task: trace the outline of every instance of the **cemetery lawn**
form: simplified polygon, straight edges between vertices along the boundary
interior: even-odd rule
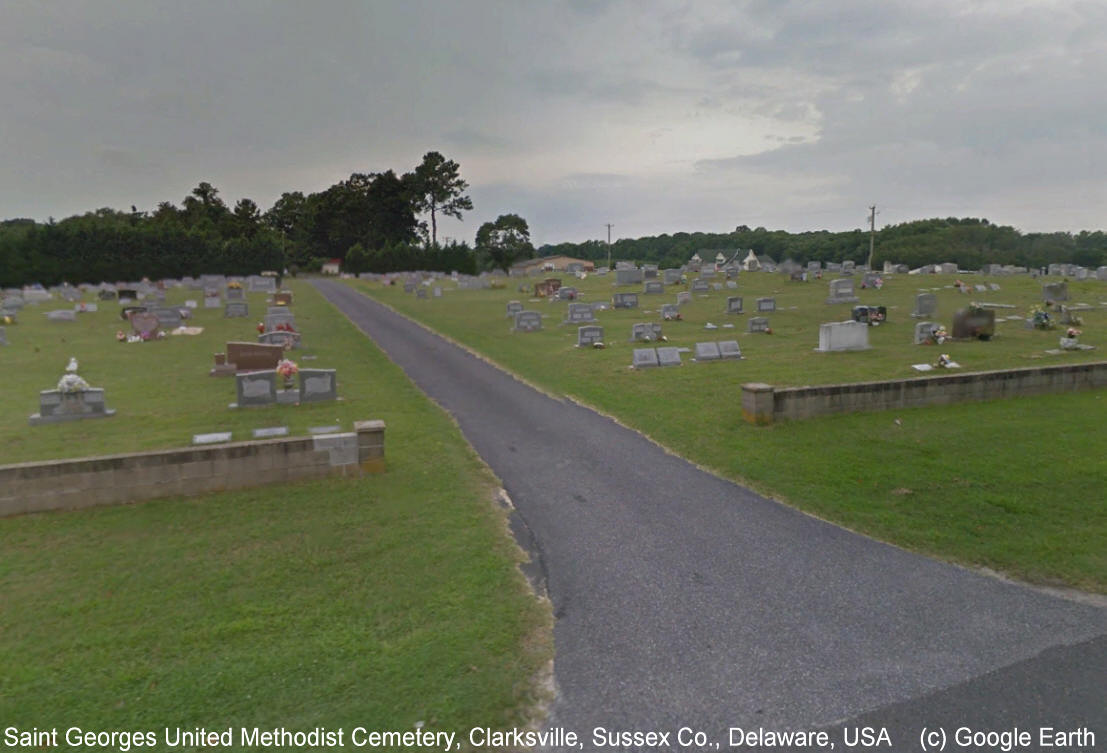
[[[412,729],[418,723],[440,731],[525,724],[543,698],[538,679],[552,655],[550,608],[532,595],[516,565],[522,556],[493,497],[498,484],[443,411],[426,399],[376,347],[307,285],[294,283],[294,313],[319,366],[338,368],[341,403],[232,412],[233,380],[206,377],[215,343],[228,339],[251,340],[253,319],[223,321],[218,311],[200,320],[218,335],[126,346],[114,343],[118,319],[92,314],[72,325],[35,321],[43,316],[28,306],[0,356],[16,361],[3,410],[5,461],[186,445],[192,432],[234,429],[241,439],[245,427],[288,425],[301,434],[306,426],[376,417],[386,421],[386,473],[355,479],[334,479],[130,505],[0,518],[0,720],[20,728],[149,729],[246,727]],[[90,382],[105,387],[115,418],[28,428],[38,390],[56,382],[69,355],[77,355]],[[250,308],[265,306],[260,295],[250,294]]]
[[[447,280],[443,298],[419,300],[398,287],[359,281],[350,284],[468,347],[553,394],[569,396],[614,417],[697,464],[820,517],[893,544],[969,566],[988,568],[1030,582],[1107,593],[1107,469],[1106,396],[1100,391],[884,412],[832,416],[759,428],[743,422],[740,412],[740,385],[755,380],[781,386],[915,377],[911,363],[932,362],[945,351],[970,371],[1101,360],[1107,347],[1107,286],[1100,282],[1069,283],[1072,299],[1097,306],[1085,316],[1081,341],[1098,346],[1094,352],[1049,357],[1043,350],[1057,347],[1058,331],[1042,332],[1012,321],[997,324],[998,337],[988,342],[959,342],[940,347],[911,345],[912,303],[921,286],[938,288],[939,320],[949,327],[953,311],[973,299],[1016,304],[999,315],[1022,314],[1040,298],[1039,283],[1028,278],[966,276],[967,282],[999,282],[1003,291],[964,295],[946,287],[955,277],[893,277],[880,292],[858,291],[863,303],[888,306],[890,323],[871,329],[872,350],[854,353],[815,354],[819,323],[849,318],[849,305],[825,305],[827,282],[792,283],[777,275],[742,273],[738,291],[717,291],[682,308],[683,320],[662,325],[671,345],[691,348],[696,341],[738,339],[746,361],[694,364],[686,353],[682,367],[632,371],[629,335],[633,322],[658,321],[657,310],[685,286],[667,286],[665,295],[639,297],[639,309],[598,312],[607,345],[606,350],[576,349],[576,325],[561,325],[568,304],[529,300],[510,279],[508,289],[458,290]],[[542,332],[513,335],[504,308],[510,299],[544,314]],[[756,297],[774,295],[781,310],[768,314],[774,335],[747,334],[743,331]],[[581,290],[585,301],[610,299],[612,291],[641,291],[641,285],[615,289],[610,276],[570,282],[568,275],[556,275]],[[743,295],[747,314],[732,317],[723,314],[726,295]],[[705,322],[738,324],[734,329],[704,330]]]

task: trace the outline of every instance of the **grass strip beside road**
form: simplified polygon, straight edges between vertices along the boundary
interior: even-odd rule
[[[679,369],[630,370],[630,323],[658,318],[641,310],[600,312],[609,345],[606,350],[575,349],[576,326],[560,326],[566,303],[527,302],[526,295],[510,290],[455,290],[448,281],[443,298],[418,299],[396,287],[358,281],[351,285],[472,349],[551,393],[568,395],[609,414],[692,461],[813,514],[896,545],[966,565],[989,568],[1031,582],[1107,593],[1107,463],[1107,435],[1102,431],[1107,405],[1102,391],[826,417],[759,428],[741,421],[740,384],[787,375],[786,384],[904,377],[903,365],[936,355],[936,348],[878,343],[865,353],[811,354],[828,307],[810,296],[825,295],[825,283],[816,288],[794,283],[810,300],[796,300],[788,336],[741,335],[745,362],[687,363]],[[1056,335],[1015,327],[989,343],[955,343],[949,349],[960,362],[982,369],[1057,362],[1027,358],[1034,348],[1054,347]],[[705,321],[724,322],[722,292],[686,308],[684,322],[664,325],[672,345],[691,347],[696,340],[737,338],[734,330],[703,331]],[[543,332],[511,334],[503,307],[512,298],[546,314]],[[776,276],[748,275],[742,278],[748,311],[750,298],[786,284]],[[610,281],[590,277],[581,287],[586,300],[598,300],[611,293]],[[1029,305],[1026,280],[1000,280],[1008,295]],[[909,337],[909,325],[874,328],[874,337]],[[655,309],[668,295],[639,297],[641,307]],[[1105,312],[1087,315],[1099,337]],[[904,356],[881,353],[885,348],[903,350]],[[905,301],[915,290],[898,291]]]
[[[531,594],[515,564],[522,555],[507,532],[504,514],[491,499],[498,485],[446,414],[424,397],[390,360],[307,285],[296,285],[295,314],[322,367],[337,367],[343,403],[229,412],[234,380],[208,378],[211,343],[102,344],[115,324],[59,329],[43,374],[61,374],[56,355],[73,350],[108,389],[108,405],[121,411],[117,418],[28,428],[25,405],[2,421],[5,449],[12,435],[28,435],[19,455],[38,458],[77,442],[80,455],[170,445],[196,431],[275,425],[304,426],[372,417],[386,420],[387,473],[356,479],[334,479],[122,506],[0,519],[0,719],[19,728],[141,729],[247,727],[413,729],[453,729],[524,724],[541,698],[538,678],[552,655],[550,608]],[[251,321],[227,321],[229,339],[247,339]]]

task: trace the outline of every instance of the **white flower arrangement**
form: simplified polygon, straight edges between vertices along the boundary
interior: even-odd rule
[[[91,389],[90,385],[76,373],[67,373],[60,378],[57,387],[58,391],[65,393],[76,393],[85,391]]]

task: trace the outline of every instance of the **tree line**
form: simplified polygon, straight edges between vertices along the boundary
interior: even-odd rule
[[[340,259],[346,272],[388,272],[419,269],[472,274],[486,268],[508,268],[515,260],[534,255],[525,219],[510,213],[482,225],[472,246],[464,242],[438,243],[438,223],[442,217],[460,218],[474,207],[457,163],[432,150],[411,172],[352,173],[350,177],[316,193],[286,192],[264,213],[249,197],[228,206],[213,185],[202,181],[178,206],[164,200],[151,212],[102,209],[56,221],[41,223],[22,218],[0,222],[0,288],[35,282],[50,284],[196,276],[203,273],[247,275],[267,270],[317,271],[327,259]]]
[[[935,218],[890,225],[876,232],[873,265],[880,269],[885,260],[915,267],[952,261],[964,269],[978,269],[985,264],[1008,264],[1033,268],[1046,266],[1051,263],[1072,263],[1091,268],[1107,265],[1107,234],[1101,231],[1037,233],[1022,233],[1012,227],[992,224],[987,219],[965,218]],[[693,254],[709,251],[712,257],[720,250],[725,254],[748,249],[779,262],[789,258],[799,263],[851,260],[859,264],[869,261],[869,232],[858,229],[843,232],[813,231],[797,233],[740,225],[731,233],[679,233],[619,240],[611,244],[611,258],[656,263],[663,267],[677,267],[688,261]],[[539,247],[539,256],[562,254],[606,264],[609,250],[603,241],[592,240],[581,243],[564,243]]]

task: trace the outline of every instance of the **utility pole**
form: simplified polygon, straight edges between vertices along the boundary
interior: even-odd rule
[[[611,231],[614,224],[608,223],[606,224],[607,232],[607,239],[608,257],[607,264],[609,270],[611,267]]]
[[[869,220],[870,222],[870,250],[868,258],[868,265],[871,271],[873,262],[875,239],[875,217],[877,213],[876,205],[869,206],[870,212]]]

